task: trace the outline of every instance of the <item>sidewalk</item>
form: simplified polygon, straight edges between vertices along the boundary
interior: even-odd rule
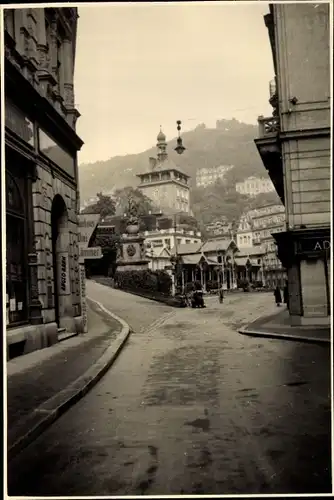
[[[109,367],[128,337],[129,329],[125,323],[114,315],[108,314],[93,302],[87,300],[88,326],[88,333],[67,339],[48,348],[36,351],[26,355],[15,358],[7,363],[7,424],[8,460],[29,443],[64,411],[86,393],[93,384],[97,382]]]
[[[291,326],[289,314],[288,310],[285,308],[272,315],[261,317],[256,320],[245,327],[239,330],[239,333],[246,335],[274,338],[279,338],[287,340],[292,340],[325,344],[330,343],[331,337],[330,327],[314,326]]]

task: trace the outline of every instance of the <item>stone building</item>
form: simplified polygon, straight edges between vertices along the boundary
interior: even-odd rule
[[[83,143],[74,130],[79,114],[75,107],[73,82],[78,15],[76,8],[49,8],[4,9],[5,71],[5,164],[6,186],[6,314],[8,352],[10,356],[48,346],[57,341],[59,332],[66,328],[69,332],[82,331],[79,264],[78,259],[78,228],[77,215],[79,207],[77,153]]]
[[[265,167],[268,171],[277,192],[285,205],[286,221],[286,230],[274,235],[278,245],[278,255],[288,274],[289,308],[292,324],[315,325],[330,324],[330,285],[331,281],[330,230],[331,211],[330,200],[330,61],[329,4],[289,3],[273,4],[265,18],[273,55],[275,78],[270,88],[270,102],[274,109],[272,117],[259,117],[259,137],[255,142]]]
[[[138,187],[143,193],[154,202],[155,206],[159,209],[166,215],[181,212],[190,213],[190,193],[189,176],[168,157],[167,149],[166,136],[161,130],[157,137],[157,145],[158,151],[157,158],[150,158],[150,169],[146,172],[136,175],[140,178],[140,183]]]

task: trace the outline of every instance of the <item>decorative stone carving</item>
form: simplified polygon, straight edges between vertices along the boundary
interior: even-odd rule
[[[65,83],[64,86],[64,98],[65,106],[71,109],[75,108],[74,107],[74,93],[73,84],[67,83]]]

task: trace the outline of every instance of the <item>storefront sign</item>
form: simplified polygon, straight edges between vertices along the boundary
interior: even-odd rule
[[[102,251],[101,247],[98,247],[82,248],[83,247],[79,248],[79,263],[83,263],[87,259],[98,259],[102,258]]]
[[[35,142],[34,137],[34,125],[25,115],[25,114],[8,99],[6,99],[5,104],[5,125],[12,131],[16,134],[23,140],[30,145],[34,146]]]
[[[298,253],[304,254],[305,253],[313,253],[311,252],[321,253],[330,251],[331,245],[330,239],[328,238],[312,238],[306,239],[306,238],[298,241]]]
[[[57,165],[66,173],[73,178],[75,177],[75,159],[49,136],[43,130],[39,128],[38,130],[39,148],[40,152],[46,156]]]
[[[87,248],[91,237],[99,221],[100,215],[98,214],[80,214],[78,217],[79,225],[79,229],[78,240],[79,248]]]
[[[59,252],[57,257],[58,259],[58,264],[59,282],[58,287],[59,285],[59,295],[66,295],[70,294],[69,270],[69,265],[68,252]]]
[[[83,327],[85,334],[88,330],[87,319],[87,313],[86,292],[86,281],[85,266],[81,264],[80,267],[80,285],[81,307],[81,311],[83,322]]]

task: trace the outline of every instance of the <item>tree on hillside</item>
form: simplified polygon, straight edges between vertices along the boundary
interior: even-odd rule
[[[105,195],[101,192],[97,194],[98,201],[86,207],[81,213],[95,213],[100,215],[102,219],[108,216],[115,215],[115,201],[109,196]]]
[[[142,193],[139,189],[128,186],[121,189],[117,189],[114,194],[115,199],[116,211],[116,215],[122,215],[128,211],[129,201],[131,199],[136,208],[138,216],[148,215],[150,211],[154,212],[154,205],[152,200]]]

